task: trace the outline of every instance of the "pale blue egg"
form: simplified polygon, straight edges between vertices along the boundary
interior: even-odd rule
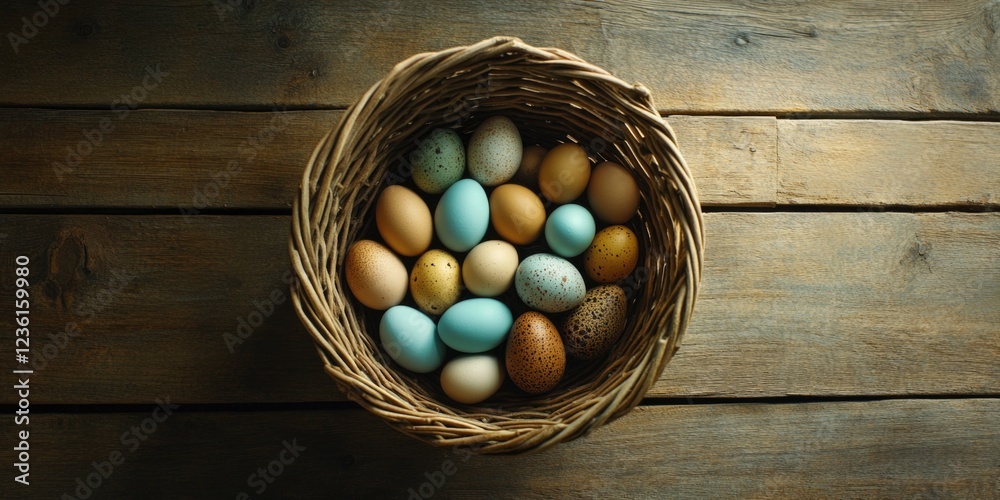
[[[489,202],[484,189],[478,182],[472,179],[462,179],[447,189],[439,201],[434,213],[434,224],[437,236],[446,247],[455,252],[465,252],[471,249],[482,240],[486,233],[489,225]]]
[[[551,313],[565,312],[582,303],[586,293],[586,285],[580,272],[572,263],[558,256],[543,253],[529,256],[521,262],[515,274],[515,287],[518,295],[525,304],[534,309]]]
[[[434,194],[442,193],[449,187],[462,178],[466,165],[466,151],[461,139],[455,131],[451,129],[438,128],[434,130],[424,139],[419,144],[411,155],[410,159],[413,169],[413,181],[424,192]]]
[[[513,324],[513,315],[504,303],[492,298],[474,298],[459,302],[449,308],[441,317],[438,323],[438,334],[445,344],[456,350],[467,353],[475,353],[484,352],[494,348],[503,342]]]
[[[380,339],[383,346],[393,360],[406,369],[419,373],[427,373],[435,370],[443,363],[447,348],[436,332],[436,326],[432,319],[417,309],[402,305],[390,307],[383,315],[380,324]]]
[[[567,258],[576,256],[582,253],[589,247],[595,236],[596,226],[593,216],[586,208],[576,204],[566,204],[555,209],[546,221],[544,232],[547,244],[555,253]]]

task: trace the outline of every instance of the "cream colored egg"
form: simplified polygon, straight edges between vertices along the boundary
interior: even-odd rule
[[[405,297],[407,289],[407,274],[404,264],[390,249],[381,244],[371,240],[360,240],[353,244],[348,250],[344,265],[347,284],[354,297],[364,305],[373,309],[384,310],[401,303]]]
[[[414,265],[410,275],[410,291],[419,308],[424,312],[431,315],[440,315],[457,301],[461,293],[462,283],[462,276],[458,261],[446,251],[438,249],[432,249],[423,254]]]
[[[455,401],[466,404],[474,404],[484,401],[498,391],[505,377],[504,369],[496,356],[488,354],[470,354],[456,357],[447,363],[442,370],[441,377],[442,388],[446,395]]]
[[[502,294],[511,287],[519,262],[519,258],[516,248],[508,242],[500,240],[491,240],[480,243],[469,252],[462,265],[462,274],[466,288],[472,293],[482,297],[495,297]]]
[[[376,222],[380,235],[392,249],[402,255],[411,257],[418,255],[427,250],[430,245],[433,235],[433,225],[431,213],[427,205],[417,193],[405,187],[397,185],[390,185],[384,189],[380,195],[376,204]]]

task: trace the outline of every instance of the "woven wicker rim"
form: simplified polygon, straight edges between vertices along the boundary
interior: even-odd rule
[[[299,195],[294,202],[290,254],[298,280],[292,290],[294,307],[315,342],[327,372],[349,398],[400,431],[439,446],[462,446],[479,453],[519,453],[537,451],[578,437],[632,410],[654,383],[677,348],[689,322],[698,292],[703,254],[702,217],[695,187],[669,126],[662,120],[646,87],[629,84],[567,52],[553,48],[535,48],[514,37],[497,37],[469,46],[415,55],[401,62],[347,110],[340,123],[323,138],[306,165]],[[630,318],[622,338],[608,357],[571,371],[554,391],[532,398],[509,390],[480,405],[458,405],[442,395],[434,376],[416,376],[394,365],[377,345],[376,315],[354,302],[339,274],[348,247],[370,229],[369,209],[379,190],[396,175],[406,175],[401,162],[413,147],[413,141],[435,127],[449,126],[468,133],[485,117],[505,114],[516,122],[528,145],[574,141],[584,145],[595,161],[613,160],[634,172],[643,194],[636,230],[644,251],[639,263],[641,287],[629,306]]]

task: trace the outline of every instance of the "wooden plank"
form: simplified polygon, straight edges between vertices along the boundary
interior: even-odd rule
[[[980,206],[985,210],[996,210],[1000,203],[1000,123],[938,121],[920,122],[860,120],[779,120],[778,204],[867,205],[945,206],[951,205]]]
[[[8,33],[25,32],[25,43],[8,43],[0,53],[1,106],[83,106],[107,108],[133,91],[142,107],[318,106],[339,108],[352,103],[397,62],[413,54],[472,43],[495,33],[515,35],[532,44],[567,49],[627,80],[650,86],[658,105],[671,113],[868,113],[979,113],[1000,111],[1000,54],[994,49],[1000,6],[989,0],[941,0],[884,4],[870,0],[733,4],[721,0],[594,3],[585,2],[541,4],[525,1],[506,2],[503,9],[452,0],[423,2],[418,5],[368,0],[350,4],[245,2],[230,10],[225,3],[193,2],[173,5],[114,1],[88,6],[64,5],[55,16],[40,15],[36,0],[6,2],[0,12]],[[35,15],[48,20],[34,32],[20,20]],[[142,81],[149,67],[166,74],[155,80]]]
[[[251,208],[290,209],[305,165],[322,136],[339,121],[342,111],[281,111],[256,113],[196,111],[133,111],[127,115],[97,111],[61,111],[30,109],[0,109],[0,168],[7,172],[0,205],[13,208],[64,207],[109,207],[176,208],[179,213],[193,213],[208,208]],[[686,159],[692,169],[704,205],[773,205],[775,197],[776,141],[775,119],[764,117],[694,117],[676,116],[668,118],[679,136]],[[99,131],[103,119],[114,127],[107,134]]]
[[[162,410],[155,414],[164,421],[152,422],[152,411],[104,414],[33,414],[31,420],[31,486],[7,486],[13,491],[30,491],[32,498],[70,496],[98,465],[111,475],[90,478],[101,498],[167,497],[234,498],[242,492],[253,498],[259,493],[273,497],[324,498],[400,498],[436,494],[451,498],[536,498],[997,498],[1000,486],[1000,399],[966,399],[958,400],[904,400],[776,405],[756,404],[643,407],[583,438],[531,456],[472,456],[467,448],[434,449],[391,429],[361,410],[241,412],[189,412],[183,404],[169,416]],[[298,453],[284,453],[285,464],[269,465],[280,458],[288,442]],[[14,434],[12,419],[2,419],[4,435]],[[111,453],[120,463],[108,470]],[[150,393],[148,399],[162,398],[163,393]],[[138,442],[134,428],[147,439]]]
[[[651,393],[651,397],[829,395],[1000,395],[1000,307],[1000,214],[808,213],[714,213],[706,215],[707,249],[703,287],[692,324],[681,349]],[[146,401],[151,393],[163,390],[184,403],[325,401],[344,399],[320,368],[320,361],[286,296],[288,218],[280,216],[68,216],[0,216],[4,255],[26,254],[32,259],[34,355],[46,365],[35,376],[47,388],[32,400],[38,403],[132,403]],[[82,333],[66,338],[58,337],[72,321]],[[12,277],[12,259],[5,259],[0,272]],[[13,358],[0,357],[0,368],[12,368]],[[0,403],[14,403],[13,393],[2,393]],[[240,333],[250,333],[242,344],[232,341]]]
[[[703,206],[737,205],[754,206],[774,206],[776,201],[777,158],[778,154],[776,120],[772,117],[675,116],[668,117],[668,122],[677,134],[678,145],[695,176],[696,186]]]

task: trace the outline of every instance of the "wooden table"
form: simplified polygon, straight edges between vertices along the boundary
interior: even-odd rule
[[[458,1],[313,3],[230,0],[183,2],[68,2],[17,0],[0,7],[7,46],[0,47],[0,235],[4,385],[4,498],[419,498],[426,497],[591,498],[1000,498],[1000,96],[1000,4],[996,0],[760,2],[467,3]],[[467,44],[495,34],[515,35],[534,45],[563,47],[629,81],[647,84],[676,133],[701,191],[707,236],[703,291],[681,350],[640,408],[587,437],[529,457],[487,457],[428,447],[387,427],[336,391],[288,300],[290,204],[311,149],[348,106],[398,61],[414,53]],[[15,360],[16,257],[30,259],[30,366]],[[29,431],[30,486],[15,483],[19,431]],[[15,421],[18,405],[28,405],[30,424]]]

